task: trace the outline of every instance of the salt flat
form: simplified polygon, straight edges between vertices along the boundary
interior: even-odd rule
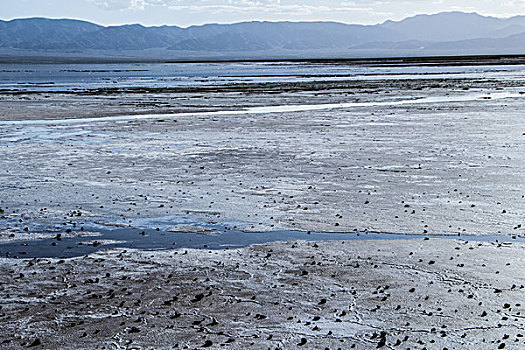
[[[523,347],[520,300],[524,300],[523,251],[523,214],[525,203],[525,130],[523,84],[525,70],[516,68],[454,68],[461,72],[424,72],[412,67],[400,76],[369,79],[306,79],[228,83],[217,86],[134,86],[7,89],[0,92],[0,209],[0,242],[20,243],[48,237],[58,246],[90,225],[169,231],[170,227],[206,227],[211,224],[252,233],[291,230],[324,232],[367,232],[455,236],[458,240],[404,240],[274,243],[232,250],[184,250],[149,251],[102,249],[84,258],[32,260],[3,259],[1,263],[0,324],[11,331],[1,339],[6,348],[26,347],[38,339],[44,348],[66,344],[81,348],[135,346],[145,348],[194,347],[257,348],[320,348],[374,348],[379,345],[408,348],[517,348]],[[515,243],[487,242],[464,242],[472,236],[498,236]],[[250,108],[266,113],[245,113]]]

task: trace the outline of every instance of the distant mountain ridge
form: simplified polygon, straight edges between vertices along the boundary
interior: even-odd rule
[[[170,47],[170,49],[177,50],[269,50],[277,48],[292,50],[305,50],[346,48],[367,42],[382,40],[394,41],[404,39],[393,31],[376,26],[349,25],[331,22],[244,22],[225,26],[219,24],[215,34],[200,35],[199,29],[204,29],[208,26],[192,28],[194,37],[180,42]]]
[[[501,38],[518,33],[525,32],[525,17],[519,16],[506,19],[482,16],[476,13],[450,12],[446,12],[435,15],[419,15],[396,22],[392,21],[387,21],[380,25],[382,28],[391,29],[414,40],[429,42],[444,42],[464,40],[484,38]]]
[[[80,35],[87,33],[94,33],[104,28],[104,27],[88,22],[76,20],[61,19],[63,20],[39,18],[31,18],[27,19],[19,19],[8,21],[0,21],[0,47],[31,49],[51,49],[59,46],[64,43],[73,41]]]
[[[142,52],[155,52],[149,55],[183,56],[189,53],[205,55],[210,53],[231,54],[257,53],[262,54],[314,52],[328,55],[340,53],[349,55],[367,52],[371,55],[407,53],[413,55],[429,53],[440,54],[525,53],[525,16],[506,18],[485,17],[475,13],[445,12],[433,15],[419,15],[399,21],[388,21],[375,25],[355,25],[332,22],[246,22],[231,24],[210,24],[185,28],[174,26],[147,27],[137,24],[107,27],[80,20],[35,18],[0,21],[0,53],[9,52],[15,55],[17,51],[42,53],[85,54],[92,52],[106,52],[113,56],[124,55],[128,52],[138,55]]]

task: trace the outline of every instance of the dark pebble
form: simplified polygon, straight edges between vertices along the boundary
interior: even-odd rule
[[[31,347],[35,347],[41,345],[41,340],[38,338],[37,338],[28,346]]]

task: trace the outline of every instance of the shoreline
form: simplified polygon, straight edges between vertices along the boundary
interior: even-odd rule
[[[525,64],[525,55],[521,54],[511,54],[503,55],[499,54],[473,55],[439,55],[417,56],[351,57],[306,58],[288,57],[262,57],[231,59],[220,57],[213,59],[208,58],[192,59],[158,59],[136,58],[132,57],[103,59],[99,57],[58,57],[46,55],[37,55],[33,52],[26,55],[0,54],[0,64],[57,64],[64,63],[87,64],[115,64],[138,63],[158,63],[162,64],[179,63],[257,63],[270,62],[274,63],[283,62],[314,63],[370,64],[395,65],[402,65],[433,64],[446,65],[467,64],[471,65],[490,64],[504,64],[508,65],[519,64]]]

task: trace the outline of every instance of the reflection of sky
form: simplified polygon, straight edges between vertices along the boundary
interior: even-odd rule
[[[346,80],[365,80],[447,78],[490,78],[523,80],[525,76],[525,66],[427,67],[423,66],[399,67],[369,67],[356,65],[281,63],[223,63],[219,64],[181,63],[175,64],[82,65],[0,65],[0,89],[13,89],[25,91],[58,91],[78,89],[92,89],[114,87],[178,87],[251,83],[278,82],[337,81]]]

